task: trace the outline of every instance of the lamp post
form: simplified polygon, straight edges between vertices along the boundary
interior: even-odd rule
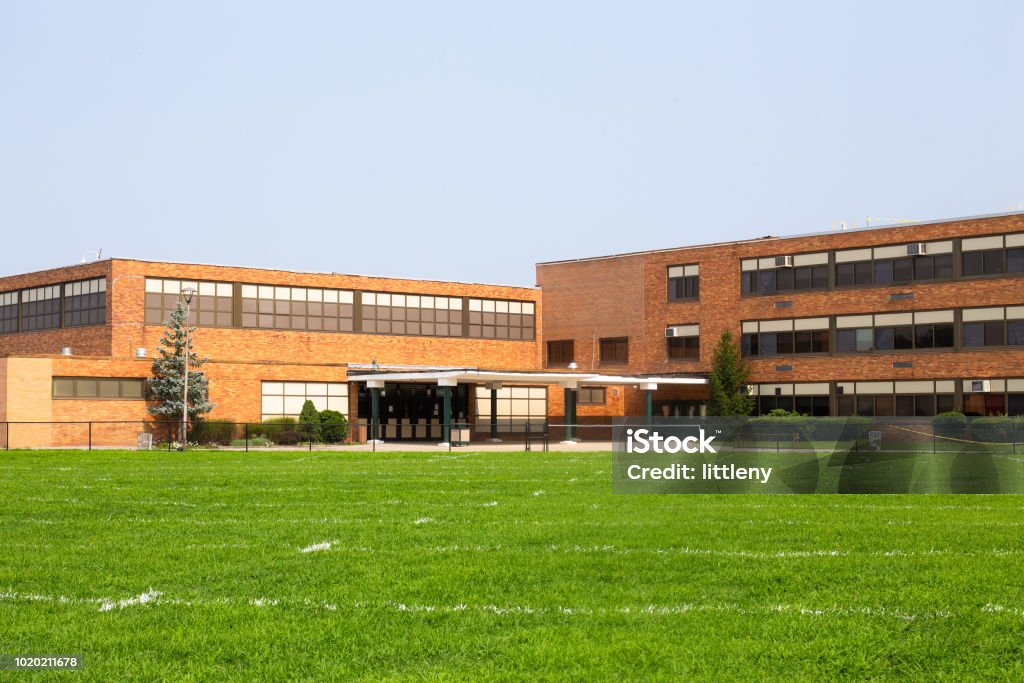
[[[182,294],[185,300],[186,306],[185,337],[184,362],[183,405],[181,428],[181,443],[178,449],[180,451],[185,451],[187,442],[188,398],[189,364],[190,346],[190,306],[192,299],[196,293],[196,289],[190,287],[182,288]]]

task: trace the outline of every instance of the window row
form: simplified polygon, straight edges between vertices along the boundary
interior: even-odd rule
[[[52,377],[52,398],[57,399],[100,399],[123,400],[144,400],[149,393],[146,379],[132,378],[57,377]]]
[[[877,351],[947,349],[956,348],[956,310],[839,316],[835,318],[834,350],[839,353],[864,353]],[[741,351],[744,356],[768,356],[831,352],[832,339],[829,318],[810,318],[742,322]],[[978,309],[961,309],[961,348],[1024,345],[1024,305]]]
[[[47,285],[14,292],[0,293],[0,334],[102,324],[106,322],[106,278],[96,278],[60,285]]]
[[[164,324],[179,302],[183,302],[182,291],[189,288],[195,291],[189,309],[189,324],[193,326],[214,327],[231,327],[234,321],[233,314],[233,288],[231,284],[220,282],[205,282],[147,278],[145,282],[145,323],[152,325]]]
[[[959,276],[965,278],[981,276],[1024,273],[1024,233],[960,239],[960,264],[955,261],[955,239],[833,251],[834,285],[838,287],[900,284],[955,279],[959,264]],[[765,295],[804,290],[826,290],[830,288],[829,251],[810,254],[783,255],[741,260],[741,292],[748,295],[759,294]]]
[[[535,304],[531,302],[372,292],[281,286],[190,281],[146,278],[145,320],[147,324],[163,324],[171,312],[182,300],[182,290],[189,287],[196,290],[190,306],[190,324],[201,326],[340,332],[358,332],[376,334],[463,337],[510,340],[532,340],[535,336]]]

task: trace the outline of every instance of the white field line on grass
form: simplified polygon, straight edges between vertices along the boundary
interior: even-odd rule
[[[905,550],[900,549],[876,550],[867,552],[831,549],[776,551],[723,550],[719,549],[682,547],[654,548],[623,548],[612,545],[592,546],[566,546],[550,545],[536,550],[559,554],[659,555],[681,555],[726,557],[759,560],[865,557],[888,558],[941,557],[1011,557],[1024,555],[1024,549],[995,548],[987,551],[968,551],[949,549]],[[518,550],[513,546],[477,544],[473,545],[454,544],[425,547],[421,551],[438,554],[469,553],[490,553]],[[340,546],[332,545],[328,548],[309,546],[313,549],[347,553],[386,553],[394,551],[389,548],[376,548],[365,546]]]
[[[497,615],[555,615],[585,617],[603,617],[619,615],[640,617],[681,615],[691,613],[724,613],[758,617],[782,614],[813,618],[830,617],[876,617],[910,621],[943,619],[973,613],[973,609],[957,611],[947,608],[915,612],[898,608],[864,605],[848,605],[814,606],[778,603],[755,605],[743,605],[736,603],[686,603],[675,605],[652,604],[614,607],[572,607],[568,606],[538,607],[525,605],[469,604],[434,605],[398,602],[373,603],[353,602],[344,611],[392,611],[404,613],[454,613],[467,612]],[[322,610],[336,612],[341,609],[338,604],[325,601],[265,597],[249,598],[235,598],[229,597],[188,599],[168,597],[151,589],[137,596],[114,601],[108,598],[54,596],[12,591],[0,592],[0,602],[23,603],[39,602],[61,604],[98,606],[100,613],[138,606],[151,608],[173,606],[198,607],[235,606],[241,607]],[[992,615],[1000,614],[1024,618],[1024,608],[989,603],[977,609],[978,613]]]
[[[324,541],[319,543],[313,544],[300,549],[300,553],[308,553],[326,550],[330,550],[332,546],[332,542],[328,541]]]

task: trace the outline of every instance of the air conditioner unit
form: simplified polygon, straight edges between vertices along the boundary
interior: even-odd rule
[[[671,338],[677,336],[677,328],[673,327],[667,327],[665,330],[665,338]]]
[[[918,255],[925,255],[927,252],[927,247],[926,243],[916,243],[907,245],[907,255],[913,256]]]
[[[784,267],[788,268],[793,267],[793,255],[787,255],[783,256],[775,256],[775,267]]]
[[[989,393],[991,390],[991,380],[971,380],[971,393]]]

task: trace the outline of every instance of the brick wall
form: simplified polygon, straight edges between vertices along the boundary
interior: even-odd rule
[[[957,237],[1024,231],[1024,214],[790,238],[769,238],[752,241],[538,265],[536,277],[545,297],[544,338],[574,340],[579,368],[591,369],[592,336],[630,336],[630,364],[622,373],[708,373],[714,345],[723,331],[730,330],[738,340],[742,321],[841,314],[872,313],[1024,303],[1024,277],[1008,276],[930,284],[920,283],[815,292],[742,297],[740,260],[748,258],[914,242]],[[752,361],[753,382],[827,381],[841,379],[916,379],[1003,377],[1024,375],[1024,349],[979,351],[852,354],[816,357],[797,355]],[[670,361],[667,357],[666,326],[692,323],[701,324],[700,361]],[[700,264],[700,301],[669,302],[667,288],[667,267],[693,263]],[[889,294],[914,292],[914,301],[889,302]],[[913,369],[892,369],[895,361],[914,361]],[[793,372],[776,372],[775,365],[792,364]],[[776,301],[792,301],[792,307],[775,309]]]

